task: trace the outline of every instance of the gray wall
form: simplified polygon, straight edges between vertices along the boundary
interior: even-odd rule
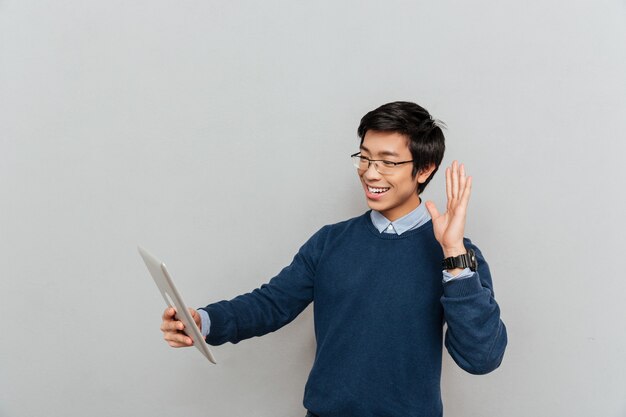
[[[194,350],[172,350],[162,341],[159,326],[163,304],[135,249],[140,243],[166,260],[189,304],[198,306],[252,290],[280,271],[306,239],[321,226],[363,213],[367,206],[348,155],[357,149],[356,126],[363,113],[385,102],[401,99],[417,101],[448,125],[446,164],[457,158],[465,162],[475,181],[467,230],[489,259],[510,342],[502,368],[482,378],[463,373],[445,354],[443,387],[446,416],[626,417],[626,345],[623,264],[624,228],[623,156],[626,149],[626,3],[622,0],[516,2],[300,1],[46,1],[0,1],[0,309],[2,340],[0,347],[0,416],[37,416],[303,416],[302,391],[314,354],[311,308],[278,333],[214,349],[220,365],[212,366]],[[440,173],[424,195],[443,206],[444,186]]]

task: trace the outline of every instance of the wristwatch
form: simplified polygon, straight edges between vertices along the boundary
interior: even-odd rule
[[[461,255],[454,257],[450,257],[446,258],[442,261],[442,265],[444,269],[448,270],[458,268],[464,269],[469,267],[471,271],[476,271],[477,267],[477,262],[474,250],[472,249],[468,249],[466,254]]]

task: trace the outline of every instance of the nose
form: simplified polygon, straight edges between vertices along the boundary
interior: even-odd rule
[[[362,175],[364,178],[370,181],[374,181],[381,178],[381,174],[376,170],[375,166],[375,162],[370,162],[368,168]]]

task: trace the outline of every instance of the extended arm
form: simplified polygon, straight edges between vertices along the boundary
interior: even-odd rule
[[[218,345],[226,342],[237,343],[242,340],[256,336],[260,336],[276,330],[292,321],[313,299],[313,287],[316,264],[319,254],[319,231],[301,247],[290,265],[283,269],[278,275],[262,286],[249,293],[241,295],[229,301],[222,301],[208,305],[202,309],[207,313],[210,320],[210,330],[206,338],[206,342],[213,345]]]
[[[289,266],[285,268],[268,283],[250,293],[239,296],[229,301],[221,301],[197,310],[189,309],[207,343],[218,345],[228,341],[236,343],[244,339],[265,334],[276,330],[292,321],[313,299],[313,281],[317,260],[319,256],[322,229],[307,241],[300,249]],[[168,344],[173,347],[185,347],[192,346],[194,342],[184,331],[184,324],[175,317],[175,309],[170,307],[163,312],[161,329]]]

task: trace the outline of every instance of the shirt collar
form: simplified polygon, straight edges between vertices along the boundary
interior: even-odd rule
[[[420,202],[420,205],[408,214],[392,222],[390,221],[379,212],[374,210],[371,211],[370,216],[373,224],[380,233],[386,232],[387,233],[395,233],[399,235],[410,230],[416,229],[430,220],[430,216],[424,204]]]

